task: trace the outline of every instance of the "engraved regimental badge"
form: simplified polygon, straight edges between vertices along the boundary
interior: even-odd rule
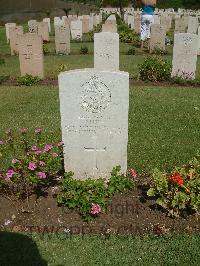
[[[100,113],[108,107],[111,101],[111,93],[109,89],[100,79],[100,78],[95,75],[94,75],[92,76],[91,76],[88,82],[84,83],[81,87],[82,87],[81,106],[84,110],[90,113]]]

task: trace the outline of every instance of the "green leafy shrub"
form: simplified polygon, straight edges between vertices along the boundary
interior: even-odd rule
[[[152,52],[151,50],[151,54],[160,55],[166,55],[169,53],[167,51],[156,47]]]
[[[45,55],[49,55],[50,53],[48,46],[45,44],[43,44],[43,54]]]
[[[85,46],[81,46],[80,51],[80,53],[86,55],[84,54],[88,54],[88,50],[89,51],[87,46],[83,45]]]
[[[84,33],[83,36],[83,42],[93,42],[94,40],[94,34],[97,33],[101,32],[102,30],[102,24],[97,25],[96,28],[95,26],[93,30],[88,32],[89,33]]]
[[[77,208],[84,219],[88,221],[97,216],[102,212],[105,212],[107,207],[107,198],[118,192],[123,192],[129,190],[133,188],[133,181],[127,177],[120,174],[120,167],[117,167],[112,170],[111,177],[107,183],[102,177],[96,180],[90,179],[84,180],[77,180],[72,178],[73,173],[69,173],[65,175],[65,177],[61,182],[60,186],[61,190],[57,196],[58,203],[72,209]]]
[[[0,65],[4,65],[5,63],[5,59],[1,57],[1,54],[0,57]]]
[[[147,193],[148,196],[156,198],[156,203],[166,210],[170,216],[174,216],[176,217],[181,215],[185,212],[189,213],[194,212],[198,215],[200,214],[200,153],[195,158],[191,160],[189,164],[184,166],[181,168],[177,168],[170,174],[163,173],[156,169],[152,175],[152,179],[151,186]]]
[[[10,78],[9,76],[0,76],[0,84],[4,82]]]
[[[69,70],[69,66],[68,66],[65,64],[60,64],[58,70],[59,73],[62,72],[68,71]]]
[[[135,47],[131,47],[131,49],[130,47],[127,53],[129,55],[135,55],[136,50]]]
[[[27,74],[24,76],[18,77],[17,80],[18,85],[33,86],[31,85],[37,84],[40,80],[40,78],[38,77],[34,77],[31,75]]]
[[[144,61],[143,63],[139,65],[139,71],[140,79],[146,81],[150,81],[154,82],[163,81],[169,80],[171,76],[171,65],[168,61],[163,59],[160,57],[152,56],[148,56]]]
[[[46,143],[45,139],[40,128],[36,128],[32,134],[30,135],[27,128],[22,128],[18,132],[14,132],[9,129],[3,134],[1,134],[0,147],[0,160],[1,162],[6,160],[6,158],[11,158],[7,167],[5,161],[0,169],[0,191],[2,195],[8,197],[10,200],[18,202],[18,211],[22,210],[23,206],[21,200],[26,200],[25,208],[29,209],[29,199],[32,194],[37,195],[41,194],[41,191],[45,191],[52,182],[55,181],[62,168],[63,155],[62,142],[50,143]]]
[[[119,32],[119,37],[121,42],[126,43],[131,43],[137,47],[141,46],[140,45],[140,40],[138,36],[134,34],[135,33],[131,30],[132,31],[123,31]]]

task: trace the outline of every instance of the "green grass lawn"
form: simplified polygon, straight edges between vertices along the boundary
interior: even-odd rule
[[[139,237],[135,236],[131,237],[120,236],[111,238],[106,240],[99,236],[93,237],[86,236],[80,237],[71,236],[71,238],[64,235],[51,236],[49,239],[47,235],[43,236],[33,235],[32,238],[25,235],[16,234],[0,233],[0,246],[1,250],[0,265],[19,266],[26,266],[30,265],[35,266],[41,266],[45,265],[54,266],[79,266],[90,266],[97,265],[101,266],[106,265],[124,265],[128,266],[139,265],[144,266],[173,265],[198,266],[200,261],[200,254],[199,249],[200,243],[200,239],[199,235],[187,235],[168,237]]]
[[[168,88],[164,87],[130,87],[129,133],[128,158],[128,167],[135,168],[140,172],[145,171],[149,172],[156,167],[163,169],[171,170],[175,165],[181,165],[190,160],[200,148],[199,139],[200,141],[200,89],[191,88],[171,87]],[[0,133],[9,128],[18,129],[22,127],[32,128],[41,127],[47,131],[54,130],[57,140],[60,135],[60,118],[59,107],[58,88],[53,86],[13,87],[0,86]]]

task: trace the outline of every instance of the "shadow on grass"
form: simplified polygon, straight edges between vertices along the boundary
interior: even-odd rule
[[[0,265],[3,266],[26,266],[30,265],[35,266],[47,266],[47,261],[43,260],[40,254],[36,244],[32,239],[24,235],[15,233],[4,232],[0,232]]]

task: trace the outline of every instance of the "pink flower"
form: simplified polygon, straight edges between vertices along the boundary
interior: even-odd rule
[[[31,149],[33,151],[37,151],[37,146],[32,146]]]
[[[41,161],[39,162],[40,166],[45,166],[45,162],[43,161]]]
[[[9,179],[13,177],[14,174],[15,176],[15,174],[14,170],[10,169],[11,170],[8,170],[6,174],[6,178]]]
[[[13,140],[10,136],[7,140],[6,138],[6,143],[8,143],[12,141]]]
[[[64,142],[62,141],[58,143],[57,146],[59,147],[64,145]]]
[[[29,130],[26,128],[21,128],[20,131],[21,133],[25,133]]]
[[[53,145],[51,144],[49,144],[45,146],[44,151],[45,152],[46,152],[50,151],[53,147]]]
[[[101,213],[101,209],[100,205],[92,203],[92,206],[90,212],[92,215],[99,215],[97,214]]]
[[[10,133],[11,135],[11,130],[9,129],[5,131],[5,134],[9,135]]]
[[[128,171],[131,177],[136,178],[137,178],[137,172],[133,169],[131,169]]]
[[[52,155],[54,159],[55,158],[59,156],[57,153],[53,153]]]
[[[42,133],[40,132],[42,131],[41,128],[36,128],[35,131],[36,134]]]
[[[29,170],[34,171],[37,167],[35,163],[36,162],[30,162],[28,168]]]
[[[12,159],[12,164],[15,164],[21,162],[17,159]]]
[[[39,150],[38,150],[36,151],[35,152],[36,155],[41,155],[43,152]]]
[[[39,172],[35,174],[41,179],[46,179],[47,176],[46,175],[44,172]]]
[[[3,145],[5,143],[2,141],[0,141],[0,145]]]

